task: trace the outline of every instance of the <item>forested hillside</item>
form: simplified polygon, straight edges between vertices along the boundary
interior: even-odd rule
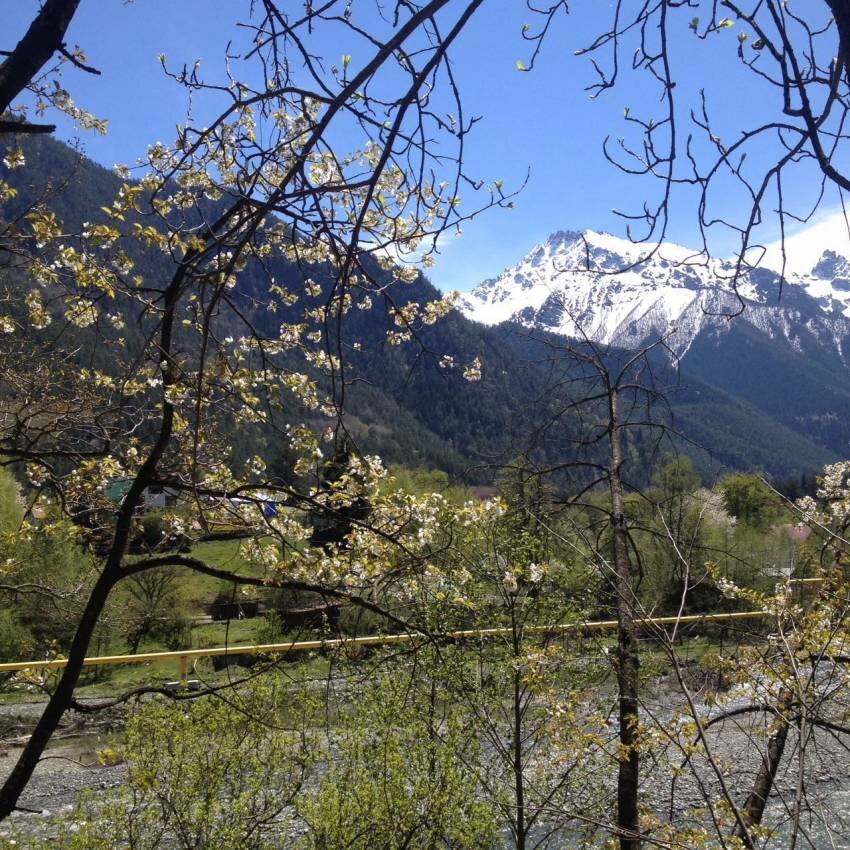
[[[522,454],[545,466],[562,463],[571,453],[570,420],[559,420],[568,440],[549,429],[544,440],[540,431],[562,405],[580,399],[582,388],[572,384],[567,392],[563,381],[577,369],[574,360],[559,353],[559,336],[531,332],[518,325],[483,326],[456,312],[433,325],[418,327],[415,340],[396,345],[387,344],[387,332],[397,325],[386,303],[369,310],[351,310],[342,326],[348,385],[344,422],[362,451],[381,454],[388,462],[439,468],[470,482],[492,482],[500,465]],[[654,382],[667,400],[658,410],[658,422],[672,428],[659,444],[655,431],[635,438],[646,442],[632,451],[632,478],[645,481],[650,457],[674,446],[691,453],[705,476],[711,477],[719,468],[760,469],[781,477],[813,471],[834,457],[835,445],[845,438],[844,420],[806,421],[797,409],[811,402],[815,377],[802,375],[788,387],[778,388],[757,356],[741,357],[734,334],[722,353],[690,351],[681,370],[659,358]],[[120,178],[58,142],[43,137],[26,141],[27,169],[1,173],[19,192],[2,210],[4,218],[13,219],[41,196],[69,230],[101,221],[122,183]],[[268,274],[282,281],[304,280],[305,268],[276,259],[269,270],[250,263],[239,277],[238,290],[246,316],[265,332],[274,332],[283,321],[298,322],[303,308],[279,303],[272,313],[263,296]],[[273,465],[286,466],[286,447],[267,442],[262,428],[250,426],[231,432],[237,459],[260,452]],[[441,293],[421,274],[396,295],[396,308],[437,299]],[[143,250],[136,242],[129,249],[140,275],[165,274],[161,252]],[[725,356],[744,366],[733,370],[739,382],[722,390],[712,386],[712,376]],[[99,345],[78,355],[90,365],[109,370],[109,357]],[[330,282],[329,268],[311,267],[308,274],[321,288],[314,301],[320,303]],[[482,364],[480,381],[464,381],[461,369],[478,358]],[[842,405],[850,395],[837,378],[826,385]],[[374,279],[389,281],[389,274],[367,258]],[[240,327],[221,327],[221,336],[240,334]],[[142,328],[128,325],[123,334],[142,333]],[[764,356],[775,361],[777,354],[772,348]],[[446,355],[454,361],[452,369],[445,366]]]

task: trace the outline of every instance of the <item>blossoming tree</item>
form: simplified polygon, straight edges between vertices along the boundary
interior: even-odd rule
[[[136,180],[127,179],[113,203],[75,233],[52,210],[47,196],[1,225],[5,263],[0,308],[1,456],[24,471],[30,483],[30,523],[42,505],[76,524],[79,541],[97,556],[65,667],[28,743],[0,793],[0,818],[13,810],[62,714],[75,703],[74,690],[100,616],[116,584],[147,570],[178,567],[245,585],[308,590],[370,608],[399,623],[391,594],[422,570],[439,510],[434,500],[379,494],[383,469],[378,459],[353,452],[331,482],[322,479],[323,460],[345,436],[342,421],[352,343],[345,330],[351,312],[384,305],[395,321],[387,342],[416,344],[417,332],[449,311],[450,300],[397,304],[393,294],[429,263],[436,237],[481,209],[508,203],[500,187],[473,182],[463,170],[461,150],[470,127],[447,63],[452,46],[482,1],[401,3],[389,23],[376,14],[368,32],[352,17],[349,3],[335,1],[288,12],[276,3],[250,4],[242,62],[228,62],[220,80],[204,78],[198,67],[168,73],[190,92],[217,100],[221,110],[202,126],[189,117],[172,144],[152,144]],[[263,457],[235,462],[226,428],[254,423],[294,452],[295,485],[268,472]],[[128,554],[145,494],[152,487],[167,488],[179,501],[158,550],[143,557]],[[247,577],[176,550],[187,539],[237,538],[259,570]],[[307,547],[316,515],[346,520],[339,539],[320,547]],[[316,31],[345,42],[346,52],[335,62],[317,62],[313,46]],[[25,152],[13,136],[4,156],[7,168],[26,168]],[[250,268],[264,283],[249,293],[240,288],[240,274]],[[479,197],[476,205],[461,209],[460,185]],[[480,376],[480,363],[457,364],[471,381]],[[370,505],[365,519],[346,509],[360,500]],[[115,482],[126,482],[117,505],[108,491]],[[5,201],[15,198],[8,181],[0,185]],[[271,334],[269,316],[282,315]]]

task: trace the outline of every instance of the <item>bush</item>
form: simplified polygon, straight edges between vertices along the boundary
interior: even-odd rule
[[[142,517],[141,524],[140,541],[143,546],[148,549],[154,549],[165,539],[165,522],[163,514],[159,512],[149,512]]]
[[[33,638],[26,626],[19,622],[14,613],[8,609],[0,609],[0,661],[9,662],[29,659],[34,650]]]
[[[450,716],[440,721],[440,735],[434,735],[427,705],[410,705],[403,685],[387,676],[380,676],[358,696],[357,705],[339,745],[339,754],[316,789],[299,796],[299,812],[309,828],[297,846],[298,850],[399,850],[429,850],[436,847],[450,847],[459,850],[485,850],[500,846],[495,810],[481,799],[480,788],[467,762],[476,758],[466,741],[468,736],[459,718]]]
[[[149,702],[129,721],[125,753],[114,751],[108,755],[111,761],[127,761],[127,784],[110,800],[92,796],[81,802],[72,818],[60,824],[61,834],[51,846],[57,850],[133,850],[157,848],[235,850],[270,850],[281,846],[274,836],[291,828],[293,800],[313,768],[318,746],[307,726],[315,723],[315,710],[309,696],[300,695],[293,699],[269,676],[247,688],[230,693],[226,701],[209,699],[190,704],[159,701]],[[36,837],[16,836],[21,850],[43,846]]]

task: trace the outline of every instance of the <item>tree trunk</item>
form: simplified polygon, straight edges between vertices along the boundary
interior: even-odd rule
[[[629,555],[629,544],[624,512],[624,496],[620,471],[623,459],[619,423],[619,401],[617,389],[611,388],[609,392],[609,425],[610,457],[609,480],[614,560],[614,585],[618,626],[618,658],[619,726],[620,747],[617,792],[617,825],[620,832],[619,840],[620,850],[639,850],[641,844],[638,806],[639,754],[636,746],[638,718],[638,678],[639,658],[632,603],[631,565]]]
[[[777,718],[778,726],[768,740],[767,747],[751,791],[741,810],[742,817],[748,827],[760,824],[774,783],[776,774],[785,749],[789,727],[788,716],[792,707],[792,693],[786,688],[780,693]],[[745,847],[750,848],[755,847],[747,831],[747,834],[738,823],[732,834],[742,839]]]
[[[68,655],[68,659],[57,685],[19,759],[0,791],[0,821],[9,816],[15,808],[64,712],[69,708],[94,632],[113,586],[127,574],[122,571],[122,562],[128,547],[134,514],[154,476],[160,460],[171,438],[174,421],[174,408],[167,395],[177,377],[171,352],[175,312],[187,268],[186,259],[164,292],[163,317],[159,337],[159,348],[166,365],[163,369],[163,389],[162,416],[159,433],[155,442],[127,492],[119,511],[112,544],[101,573],[91,591],[80,619]]]
[[[527,833],[524,791],[524,772],[522,735],[523,725],[523,687],[522,676],[518,663],[521,652],[521,639],[518,629],[515,609],[512,604],[511,613],[513,657],[516,663],[513,678],[513,763],[515,803],[516,807],[516,850],[526,850]]]
[[[70,705],[93,634],[114,582],[110,577],[111,573],[105,570],[95,584],[79,622],[68,656],[67,664],[62,671],[59,681],[20,757],[0,790],[0,820],[5,819],[16,809],[17,803],[63,715]]]

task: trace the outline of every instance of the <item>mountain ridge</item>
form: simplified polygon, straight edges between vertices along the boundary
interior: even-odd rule
[[[802,327],[832,349],[846,366],[846,347],[850,332],[850,261],[828,248],[808,275],[788,275],[782,285],[779,273],[764,267],[745,270],[736,280],[736,265],[729,260],[707,259],[698,251],[672,243],[648,246],[596,231],[558,231],[534,247],[517,264],[474,288],[460,303],[466,317],[490,325],[511,321],[569,336],[586,335],[597,342],[629,348],[639,347],[649,336],[665,336],[674,354],[681,358],[704,328],[722,332],[729,318],[736,315],[770,335],[783,336],[795,347]]]

